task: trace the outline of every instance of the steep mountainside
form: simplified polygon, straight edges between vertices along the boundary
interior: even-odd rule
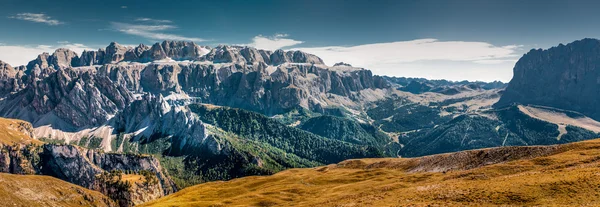
[[[398,158],[349,160],[338,164],[308,169],[295,169],[287,170],[271,176],[239,178],[231,181],[207,183],[191,187],[169,196],[147,203],[141,206],[229,206],[244,205],[267,206],[335,206],[339,205],[358,206],[395,206],[400,205],[421,206],[561,206],[600,205],[600,200],[596,195],[600,185],[597,169],[600,165],[600,140],[582,142],[560,145],[525,147],[504,147],[460,152],[407,159]]]
[[[363,123],[359,123],[348,118],[328,115],[324,115],[311,118],[301,123],[297,128],[325,137],[362,145],[375,146],[385,152],[387,156],[396,156],[396,151],[399,149],[399,145],[395,142],[386,134],[376,127],[372,125]]]
[[[200,181],[207,181],[233,178],[250,175],[270,174],[292,167],[312,167],[321,164],[334,163],[345,159],[365,157],[380,157],[384,155],[384,146],[366,143],[355,143],[323,137],[284,124],[258,113],[241,109],[202,104],[193,104],[183,107],[170,107],[162,97],[145,96],[142,100],[138,100],[125,110],[127,116],[118,116],[115,128],[120,130],[120,134],[112,147],[120,152],[153,154],[158,156],[179,157],[184,157],[178,165],[183,165],[183,169],[175,169],[167,167],[175,178],[185,185],[195,182],[188,176],[199,177]]]
[[[3,83],[0,105],[0,116],[21,119],[32,123],[39,137],[48,137],[52,135],[54,139],[64,139],[68,141],[91,135],[103,138],[102,147],[107,150],[111,139],[116,135],[109,128],[97,133],[89,133],[105,125],[128,105],[144,93],[159,94],[178,106],[193,102],[200,102],[246,109],[269,115],[274,115],[300,108],[322,113],[329,107],[341,106],[358,109],[363,103],[373,101],[384,96],[389,87],[386,81],[368,70],[346,66],[325,66],[319,57],[298,51],[266,51],[248,47],[222,46],[210,49],[191,42],[174,42],[166,41],[149,47],[142,45],[131,49],[112,42],[107,48],[96,51],[86,51],[80,56],[71,51],[60,49],[51,54],[43,53],[25,67],[14,68],[3,63],[0,77]]]
[[[521,58],[516,64],[514,68],[514,75],[502,97],[496,106],[501,107],[509,105],[513,103],[541,105],[580,112],[596,120],[600,120],[600,112],[598,107],[600,104],[600,64],[600,40],[594,39],[585,39],[562,45],[545,50],[539,49],[530,51]]]
[[[27,145],[18,144],[10,146],[4,145],[0,146],[2,150],[0,154],[0,172],[7,173],[31,175],[34,174],[51,176],[86,188],[103,192],[112,199],[116,200],[122,206],[131,206],[135,203],[139,203],[147,201],[175,192],[177,189],[166,171],[161,166],[158,160],[150,156],[134,155],[110,154],[69,145],[55,145],[51,144],[37,145]],[[131,191],[131,186],[127,185],[121,187],[115,190],[109,191],[115,185],[106,185],[105,183],[113,183],[112,179],[110,182],[97,176],[114,171],[138,172],[142,171],[146,172],[157,180],[155,185],[147,186],[137,191]],[[148,191],[156,192],[153,195],[147,196]],[[136,195],[129,197],[130,193]]]

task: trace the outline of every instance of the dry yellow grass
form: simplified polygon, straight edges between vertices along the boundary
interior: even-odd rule
[[[129,182],[133,184],[134,183],[143,183],[145,180],[144,176],[135,174],[123,174],[121,181]]]
[[[37,144],[41,144],[42,142],[38,140],[32,138],[26,131],[28,128],[31,129],[31,124],[27,122],[20,120],[14,119],[0,118],[0,144],[10,145],[18,143],[23,144],[28,144],[32,143]]]
[[[90,206],[115,206],[114,202],[99,192],[93,191],[49,176],[29,175],[17,175],[0,173],[0,206],[28,207],[57,206],[65,207]]]
[[[247,177],[224,182],[212,182],[190,187],[161,199],[147,203],[141,206],[331,206],[600,206],[600,139],[557,146],[495,148],[437,155],[410,159],[373,159],[351,160],[334,165],[308,169],[292,169],[270,176],[261,176]]]

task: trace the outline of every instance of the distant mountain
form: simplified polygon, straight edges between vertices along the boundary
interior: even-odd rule
[[[546,50],[538,49],[531,50],[520,59],[516,64],[514,68],[514,75],[502,97],[495,106],[502,107],[515,103],[524,104],[532,104],[552,107],[580,112],[596,120],[600,120],[600,72],[600,40],[594,39],[583,39],[565,45],[561,44]]]
[[[415,94],[419,94],[427,92],[431,92],[440,93],[446,95],[454,95],[465,91],[476,90],[483,90],[500,89],[505,88],[508,84],[498,81],[490,82],[474,81],[476,82],[466,81],[431,80],[427,79],[419,78],[393,77],[383,76],[384,79],[393,84],[398,88],[398,90],[409,92]]]

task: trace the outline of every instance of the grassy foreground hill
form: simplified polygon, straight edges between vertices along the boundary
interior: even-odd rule
[[[413,158],[386,158],[347,160],[338,164],[314,168],[286,170],[271,176],[255,176],[236,179],[225,182],[211,182],[190,187],[176,193],[142,205],[143,206],[431,206],[596,206],[600,204],[600,139],[560,145],[520,147],[505,147],[466,151]]]
[[[0,206],[28,207],[57,206],[67,207],[88,206],[95,206],[99,207],[110,206],[117,206],[114,202],[100,192],[89,190],[84,188],[49,176],[31,175],[17,175],[0,173]]]

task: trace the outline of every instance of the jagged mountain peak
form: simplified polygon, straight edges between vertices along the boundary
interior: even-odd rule
[[[116,42],[111,42],[107,47],[92,51],[85,50],[79,55],[70,49],[64,48],[59,48],[53,54],[45,53],[40,54],[26,65],[27,69],[32,70],[38,68],[42,70],[49,68],[57,69],[61,69],[69,67],[75,67],[110,64],[117,64],[121,62],[137,62],[144,63],[169,59],[176,61],[207,61],[217,63],[226,63],[247,64],[251,65],[256,63],[277,66],[286,63],[299,63],[325,65],[323,60],[315,55],[299,51],[285,51],[281,49],[273,51],[264,50],[246,46],[226,45],[220,45],[214,48],[206,46],[202,46],[190,41],[165,41],[161,42],[156,42],[150,46],[141,44],[135,47],[127,46],[122,45]]]

